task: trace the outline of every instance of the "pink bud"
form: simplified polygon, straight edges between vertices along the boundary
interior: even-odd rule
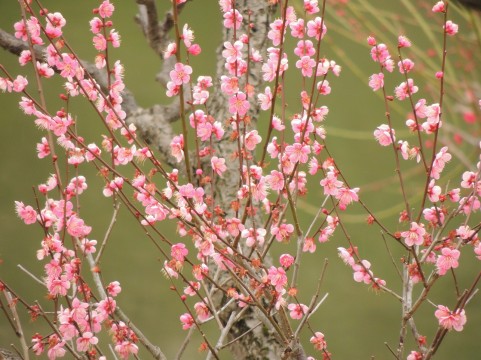
[[[188,52],[193,55],[195,56],[200,54],[201,52],[201,47],[197,44],[193,44],[188,48]]]

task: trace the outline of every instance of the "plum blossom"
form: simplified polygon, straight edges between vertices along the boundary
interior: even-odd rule
[[[282,267],[277,268],[273,266],[271,266],[268,271],[267,279],[272,286],[274,286],[277,292],[282,292],[284,288],[287,284],[287,277],[285,271]]]
[[[258,96],[259,101],[261,109],[264,110],[268,110],[271,108],[272,98],[273,100],[273,95],[269,86],[267,86],[264,93],[259,93]]]
[[[393,139],[395,142],[395,130],[390,128],[387,124],[382,124],[374,131],[374,135],[379,144],[383,146],[387,146],[393,143]]]
[[[450,311],[448,307],[442,305],[438,305],[436,312],[435,310],[435,315],[439,322],[440,326],[447,330],[454,330],[459,332],[463,330],[464,325],[466,324],[467,320],[464,309],[458,309],[454,311]]]
[[[459,26],[451,21],[452,20],[448,20],[444,26],[446,34],[452,36],[456,34],[457,34]]]
[[[210,311],[205,302],[198,302],[194,305],[194,309],[196,313],[199,320],[202,321],[206,321],[210,316]]]
[[[314,348],[319,351],[323,351],[326,348],[327,344],[325,340],[324,334],[320,332],[315,332],[314,337],[313,335],[310,339],[310,343],[313,344]]]
[[[242,117],[246,115],[250,107],[246,94],[242,92],[239,92],[229,98],[229,112],[234,115],[236,114]]]
[[[229,63],[234,63],[239,60],[241,59],[242,53],[243,44],[241,41],[237,41],[232,44],[229,42],[224,42],[224,50],[222,51],[222,55],[226,60]]]
[[[180,85],[189,83],[190,79],[190,74],[192,73],[192,69],[189,65],[185,65],[181,63],[176,63],[173,70],[169,73],[171,79],[174,84],[180,86]]]
[[[191,327],[195,325],[194,319],[192,317],[189,313],[185,313],[180,316],[180,320],[182,324],[182,328],[183,330],[187,330],[191,328]]]
[[[305,314],[307,314],[309,307],[303,304],[290,303],[287,308],[290,312],[290,314],[289,314],[292,319],[299,320],[303,318]]]
[[[440,275],[445,275],[448,270],[458,268],[459,264],[458,260],[460,256],[460,251],[456,249],[451,249],[446,247],[441,250],[441,256],[440,254],[436,261],[437,273]]]
[[[23,220],[25,224],[29,225],[30,224],[34,224],[37,220],[37,213],[33,208],[31,205],[25,206],[23,202],[21,202],[15,201],[16,211],[18,216]]]
[[[294,263],[295,259],[292,255],[288,254],[283,254],[279,257],[279,261],[282,266],[286,269],[287,269]]]
[[[433,6],[432,11],[436,13],[437,12],[445,12],[445,5],[443,1],[439,1]]]
[[[352,265],[352,268],[354,272],[353,277],[356,282],[363,282],[366,284],[370,284],[372,280],[372,272],[369,270],[371,266],[370,262],[366,260],[362,260],[361,263]]]
[[[217,175],[222,176],[223,173],[227,170],[227,166],[225,164],[225,159],[223,158],[218,158],[217,156],[213,156],[211,159],[211,164],[212,168]]]
[[[374,90],[372,91],[376,91],[380,89],[384,86],[384,75],[383,73],[379,73],[377,74],[373,74],[369,79],[369,86]]]
[[[327,27],[326,27],[325,23],[321,17],[317,17],[313,20],[308,21],[307,26],[307,35],[310,37],[315,37],[319,41],[319,37],[323,38],[327,31]],[[322,35],[321,32],[321,23],[322,25]]]
[[[412,221],[410,230],[402,232],[401,235],[404,239],[405,244],[408,246],[418,245],[422,245],[424,242],[424,236],[426,233],[426,231],[423,224],[419,224],[415,222],[413,222]]]
[[[406,83],[405,81],[395,88],[395,94],[397,99],[402,100],[403,100],[409,97],[413,94],[417,93],[419,88],[418,87],[414,85],[414,81],[412,79],[408,79]]]
[[[259,135],[257,130],[253,130],[249,132],[248,132],[245,137],[244,140],[244,144],[247,149],[251,151],[253,151],[255,149],[256,145],[260,143],[262,140],[261,136]]]

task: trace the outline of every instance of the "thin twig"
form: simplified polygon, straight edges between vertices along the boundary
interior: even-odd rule
[[[95,264],[98,264],[103,253],[105,249],[107,242],[110,237],[113,227],[116,222],[118,213],[120,208],[120,202],[117,202],[114,206],[114,210],[112,216],[111,221],[107,230],[104,236],[101,246],[95,259]]]
[[[28,346],[25,337],[23,330],[18,313],[17,314],[16,304],[12,297],[11,293],[10,293],[4,288],[3,292],[6,299],[9,305],[9,308],[13,316],[13,320],[15,321],[16,325],[16,333],[22,347],[22,351],[23,357],[19,351],[19,355],[25,360],[29,360]]]
[[[18,269],[19,268],[28,275],[34,280],[38,283],[43,286],[45,286],[45,283],[37,277],[32,273],[26,269],[26,268],[19,264],[17,264]]]

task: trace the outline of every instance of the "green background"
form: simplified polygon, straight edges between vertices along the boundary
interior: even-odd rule
[[[343,17],[337,10],[343,10],[341,3],[332,4],[326,18],[329,30],[322,53],[344,67],[340,78],[329,78],[333,93],[322,101],[331,108],[326,123],[329,148],[352,187],[361,187],[361,197],[375,213],[379,213],[393,231],[404,229],[397,222],[397,215],[403,206],[395,177],[392,149],[379,147],[372,138],[372,130],[385,121],[383,101],[367,87],[367,78],[378,69],[371,60],[364,39],[375,29],[379,41],[388,43],[394,52],[397,32],[407,34],[422,50],[421,55],[433,45],[411,11],[400,2],[388,0],[359,1],[350,2],[362,21],[348,28],[353,17]],[[315,254],[304,254],[299,299],[307,305],[325,259],[330,259],[321,294],[330,293],[325,303],[312,318],[313,329],[324,333],[334,359],[387,359],[391,357],[384,343],[396,349],[401,314],[399,304],[387,294],[374,292],[352,280],[352,271],[338,259],[336,248],[349,246],[339,231],[327,244],[319,244]],[[31,118],[23,116],[17,105],[19,98],[18,94],[3,94],[0,98],[0,155],[0,277],[13,287],[28,303],[37,300],[45,302],[45,290],[17,268],[18,263],[41,277],[43,264],[34,257],[42,238],[41,229],[24,225],[14,214],[14,200],[34,204],[32,187],[45,181],[51,171],[46,160],[37,160],[35,145],[44,134],[35,127]],[[105,282],[119,280],[123,289],[117,300],[120,306],[154,343],[159,344],[169,359],[173,358],[184,338],[178,317],[184,311],[160,271],[163,260],[124,209],[115,227],[102,264],[102,275]],[[114,26],[122,36],[122,46],[112,51],[112,57],[121,60],[125,67],[125,82],[142,108],[166,102],[165,91],[154,79],[161,63],[148,46],[134,20],[136,6],[134,1],[115,1]],[[213,73],[215,60],[214,51],[221,37],[220,11],[215,0],[197,0],[188,4],[181,15],[181,23],[188,22],[195,32],[196,40],[204,51],[193,63],[195,76]],[[372,262],[374,273],[400,292],[398,281],[378,228],[366,226],[361,206],[355,205],[342,215],[354,244],[359,247],[361,256]],[[67,20],[66,37],[82,59],[92,59],[95,54],[87,26],[97,1],[65,2],[51,0],[43,3],[51,11],[61,11]],[[438,353],[436,359],[477,359],[481,351],[479,330],[481,323],[480,299],[476,297],[467,308],[468,322],[463,333],[449,333]],[[92,237],[100,240],[110,220],[112,201],[101,196],[101,183],[94,172],[81,167],[80,173],[90,175],[89,188],[81,198],[82,216],[94,228]],[[90,141],[97,141],[103,129],[93,111],[81,101],[73,101],[71,112],[76,114],[79,131]],[[480,78],[475,70],[467,73],[455,59],[452,65],[456,70],[456,80],[448,90],[453,92],[448,120],[456,126],[464,126],[454,104],[464,98],[458,91],[466,84]],[[317,180],[312,182],[308,196],[299,203],[299,210],[305,230],[323,197]],[[468,287],[481,266],[467,248],[458,275],[461,288]],[[440,280],[430,299],[436,304],[441,303],[452,308],[455,302],[451,277]],[[422,334],[431,339],[437,327],[433,307],[426,303],[421,309],[417,324]],[[298,102],[299,77],[292,54],[288,78],[288,111],[296,111]],[[20,17],[17,2],[2,0],[0,4],[0,25],[9,30]],[[20,68],[15,57],[1,50],[0,61],[12,75],[27,73],[33,93],[34,76],[29,69]],[[0,317],[0,346],[6,347],[16,341],[4,317]],[[420,77],[429,102],[436,102],[437,95],[421,75],[429,73],[429,60],[426,55],[419,60],[428,70],[414,75]],[[59,82],[45,81],[48,105],[52,109],[61,104],[57,99]],[[419,200],[415,186],[423,174],[415,172],[408,180],[408,195],[414,199],[411,206],[418,206]],[[454,160],[446,169],[446,179],[455,184],[463,168]],[[394,111],[394,126],[400,130],[410,110],[406,103],[401,105],[399,113]],[[23,318],[27,339],[36,331],[45,334],[47,330],[39,323],[31,324],[28,318]],[[195,335],[184,359],[205,358],[196,351],[201,340]],[[291,252],[295,244],[276,244],[275,254]],[[308,353],[320,358],[307,342],[311,334],[305,330],[303,335]],[[477,150],[460,145],[459,150],[472,159]],[[399,74],[386,81],[390,89],[403,80]],[[478,123],[464,130],[479,138],[479,112]],[[173,226],[163,225],[173,242],[177,241]],[[215,329],[213,324],[206,327],[211,340],[215,341]],[[465,22],[465,12],[455,12],[456,21]],[[402,254],[396,246],[391,246],[396,262]],[[457,47],[465,47],[474,44],[469,37]],[[160,14],[166,9],[167,1],[160,1]],[[259,129],[265,128],[265,119],[260,118]],[[407,132],[400,131],[398,137],[406,138]],[[229,359],[227,353],[221,353],[221,359]],[[426,21],[426,8],[420,11]]]

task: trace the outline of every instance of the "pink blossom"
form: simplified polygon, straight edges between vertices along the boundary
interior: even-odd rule
[[[470,188],[474,188],[477,181],[477,173],[471,172],[472,171],[467,171],[463,173],[462,178],[461,187],[464,188],[468,189]]]
[[[288,24],[291,30],[291,35],[292,37],[302,39],[304,36],[305,27],[304,26],[304,19],[300,18]]]
[[[359,192],[359,188],[351,188],[353,189],[348,188],[340,187],[335,195],[335,196],[339,201],[339,207],[341,210],[345,210],[347,206],[353,202],[358,202],[359,198],[357,194]]]
[[[308,156],[311,152],[310,147],[307,145],[303,145],[299,143],[295,143],[295,144],[287,146],[285,150],[285,152],[291,162],[294,163],[300,162],[301,163],[307,163],[308,159]]]
[[[412,221],[410,230],[402,232],[401,235],[404,239],[405,244],[408,246],[418,245],[422,245],[424,242],[424,236],[426,233],[426,231],[423,224],[419,224],[415,222],[413,222]]]
[[[279,261],[283,268],[287,269],[294,263],[295,259],[292,255],[288,254],[283,254],[279,257]]]
[[[95,17],[89,22],[90,26],[90,30],[93,34],[97,34],[101,32],[104,25],[101,19],[97,17]]]
[[[277,191],[281,191],[284,187],[284,177],[282,173],[276,170],[272,170],[270,174],[266,177],[268,182],[271,189]]]
[[[422,353],[415,351],[411,351],[409,355],[408,355],[406,360],[422,360],[423,358],[423,357]]]
[[[371,55],[372,59],[376,62],[378,62],[382,65],[384,65],[387,60],[390,59],[390,55],[386,45],[384,44],[380,44],[373,46],[371,50]]]
[[[441,191],[442,191],[440,186],[436,185],[435,186],[435,181],[436,180],[432,179],[431,180],[428,187],[428,196],[430,200],[430,201],[434,203],[439,201],[440,199]]]
[[[315,332],[314,337],[313,335],[310,339],[310,343],[313,344],[314,348],[319,351],[323,351],[326,348],[327,344],[325,340],[324,334],[320,332]]]
[[[383,146],[387,146],[391,144],[395,141],[395,131],[385,124],[381,124],[374,132],[374,135],[377,141]]]
[[[70,235],[75,237],[82,238],[86,236],[90,233],[92,228],[90,226],[86,226],[83,219],[80,218],[75,215],[72,215],[67,221],[67,231]]]
[[[176,85],[180,86],[183,84],[187,84],[190,80],[190,74],[192,73],[192,69],[189,65],[185,65],[181,63],[176,63],[173,70],[169,73],[171,79],[175,86]]]
[[[302,304],[290,303],[287,308],[290,312],[289,316],[293,319],[298,320],[302,319],[307,312],[309,308],[306,305]]]
[[[453,269],[458,268],[459,264],[458,260],[460,255],[460,251],[456,249],[451,249],[446,247],[441,250],[441,255],[437,259],[436,263],[437,269],[437,273],[440,275],[445,275],[448,270],[452,268]]]
[[[310,237],[306,237],[304,240],[303,248],[303,252],[307,252],[314,253],[316,249],[316,245],[314,241],[314,238]]]
[[[407,47],[411,47],[411,42],[406,36],[402,35],[401,34],[398,38],[398,47],[400,48]]]
[[[217,175],[222,176],[223,173],[227,170],[227,166],[225,164],[225,159],[223,158],[218,158],[217,156],[213,156],[211,159],[211,164],[212,168]]]
[[[194,39],[195,38],[193,32],[189,27],[188,24],[184,24],[182,33],[181,37],[185,44],[186,48],[190,48],[192,46],[192,42]]]
[[[36,222],[37,220],[37,212],[30,205],[26,206],[21,202],[15,201],[16,211],[17,215],[23,220],[25,224],[32,224]]]
[[[21,92],[25,89],[28,84],[28,82],[26,78],[20,75],[19,74],[15,80],[14,80],[12,84],[12,88],[14,92]]]
[[[247,99],[247,95],[242,92],[238,92],[233,96],[229,98],[229,112],[234,115],[236,114],[242,117],[246,115],[250,107],[250,105]]]
[[[185,313],[180,316],[180,320],[182,324],[182,329],[185,330],[189,329],[193,326],[195,325],[194,319],[192,317],[189,313]]]
[[[210,313],[209,309],[205,303],[203,302],[198,302],[194,305],[194,309],[196,313],[199,320],[200,321],[205,321],[210,318]]]
[[[314,46],[311,40],[300,40],[297,44],[296,48],[294,50],[294,54],[300,57],[306,56],[311,57],[315,54],[315,51]]]
[[[274,224],[271,228],[271,234],[274,235],[277,241],[284,241],[284,242],[289,240],[289,238],[294,231],[294,226],[291,224],[287,224],[283,223],[278,226]]]
[[[177,44],[174,42],[170,43],[169,43],[164,51],[164,59],[166,59],[176,54],[177,50]]]
[[[108,18],[112,16],[115,9],[114,5],[110,3],[110,1],[108,0],[104,0],[100,6],[99,5],[98,11],[99,15],[103,18]]]
[[[439,1],[433,6],[432,11],[435,12],[445,12],[445,5],[443,1]]]
[[[266,233],[267,233],[265,229],[261,228],[256,228],[255,230],[252,228],[248,228],[250,229],[246,229],[242,230],[241,234],[242,238],[246,238],[246,244],[248,247],[252,247],[257,246],[261,247],[264,243]]]
[[[256,145],[260,143],[262,140],[261,136],[259,135],[257,130],[253,130],[249,132],[248,132],[245,137],[244,140],[244,144],[247,149],[251,151],[253,151],[255,149]]]
[[[183,150],[184,146],[183,135],[181,134],[182,135],[174,136],[170,145],[171,149],[171,154],[176,158],[177,162],[181,162],[182,161],[184,156],[184,152]]]
[[[481,260],[481,242],[477,242],[474,248],[474,251],[477,256],[475,257],[479,260]]]
[[[282,38],[284,34],[281,34],[284,22],[280,19],[275,19],[270,25],[270,29],[267,36],[270,40],[271,39],[274,46],[279,46],[281,42]],[[285,32],[285,27],[284,30]]]
[[[424,218],[432,224],[435,225],[439,225],[444,223],[444,220],[445,216],[443,212],[438,210],[440,209],[439,208],[433,207],[431,208],[427,208],[423,210],[423,214]]]
[[[66,275],[62,275],[61,277],[48,281],[47,285],[49,293],[53,296],[55,297],[59,295],[62,296],[66,296],[67,292],[70,287],[70,283],[67,279]]]
[[[450,161],[452,157],[447,151],[448,151],[448,147],[444,146],[446,147],[441,148],[439,152],[437,153],[435,158],[432,164],[431,171],[431,177],[437,180],[438,179],[440,178],[440,175],[444,168],[446,163]]]
[[[384,75],[383,73],[379,73],[377,74],[373,74],[369,79],[369,86],[374,90],[372,91],[376,91],[380,89],[384,86]]]
[[[329,95],[331,92],[331,88],[329,85],[329,81],[327,80],[323,80],[317,83],[317,89],[320,95]]]
[[[122,359],[127,360],[130,356],[132,354],[136,355],[138,352],[138,346],[133,343],[134,342],[126,341],[122,341],[115,346],[115,351],[119,354]]]
[[[398,65],[399,71],[401,74],[408,73],[414,68],[414,62],[409,59],[403,59],[403,60],[398,62]]]
[[[61,72],[60,74],[61,76],[70,80],[76,76],[79,69],[79,65],[77,60],[69,55],[69,54],[64,53],[59,61],[56,62],[56,66]]]
[[[444,26],[446,34],[451,35],[449,36],[454,36],[458,31],[458,25],[454,23],[450,20],[448,20]]]
[[[185,245],[186,244],[180,243],[176,243],[178,244],[173,244],[171,247],[171,254],[172,258],[180,262],[184,262],[185,258],[188,254],[188,250]]]
[[[187,50],[190,55],[196,56],[200,54],[202,50],[200,46],[201,45],[196,44],[192,44]]]
[[[54,74],[54,70],[48,66],[49,65],[45,63],[41,63],[37,61],[36,68],[37,66],[37,71],[40,77],[49,78],[53,76]]]
[[[124,180],[120,177],[116,177],[116,178],[108,183],[104,188],[103,193],[105,197],[109,197],[113,195],[116,191],[117,192],[122,189]]]
[[[315,37],[319,41],[319,37],[323,38],[327,31],[327,27],[326,27],[325,23],[321,17],[317,17],[313,20],[308,21],[307,26],[307,35],[310,37]],[[321,22],[322,24],[322,35],[321,32]]]
[[[107,289],[106,289],[109,295],[109,296],[114,297],[118,295],[121,291],[121,287],[119,282],[118,281],[114,281],[108,284]]]
[[[439,322],[439,325],[443,327],[444,329],[449,330],[453,329],[458,332],[462,331],[465,324],[466,324],[467,320],[464,309],[458,309],[454,311],[450,311],[448,307],[442,305],[438,305],[436,312],[435,310],[435,315]]]
[[[224,27],[229,28],[227,29],[234,28],[239,29],[241,25],[243,19],[242,16],[237,9],[234,11],[232,9],[224,13],[223,18],[224,16]]]
[[[261,109],[264,110],[269,110],[271,107],[273,96],[273,95],[269,86],[267,86],[264,93],[259,93],[258,96],[259,101]]]
[[[418,92],[418,87],[414,85],[414,81],[412,79],[408,79],[406,83],[405,81],[395,88],[395,94],[397,99],[402,100],[403,100]]]
[[[229,63],[234,63],[239,60],[241,59],[242,53],[243,44],[241,41],[237,41],[232,44],[229,42],[224,42],[224,50],[222,51],[222,55],[226,60]]]
[[[307,14],[314,14],[320,11],[318,4],[318,0],[304,0],[304,8]]]
[[[239,87],[238,78],[236,77],[229,77],[225,75],[221,75],[221,90],[228,95],[233,95],[239,91]]]
[[[48,340],[49,348],[47,352],[47,357],[48,355],[49,360],[54,360],[65,355],[66,351],[64,348],[65,344],[65,342],[60,340],[56,334],[54,334],[50,336]]]
[[[81,337],[77,338],[76,343],[77,347],[77,351],[81,352],[85,352],[89,349],[90,345],[96,345],[98,342],[98,338],[94,336],[91,332],[84,332]]]
[[[352,265],[352,268],[354,272],[353,276],[355,281],[358,282],[363,282],[366,284],[370,284],[372,280],[372,272],[369,270],[371,266],[370,262],[366,260],[362,260],[360,264],[356,264]]]
[[[84,254],[91,254],[96,252],[96,250],[95,246],[97,243],[97,241],[95,240],[89,240],[86,238],[85,238],[81,240],[81,244],[80,247]]]
[[[314,71],[312,71],[316,64],[315,60],[308,56],[302,56],[301,59],[296,62],[296,67],[300,69],[301,69],[302,76],[307,77],[311,77],[313,72]]]
[[[271,266],[268,271],[268,275],[267,278],[270,284],[275,287],[276,291],[280,293],[281,292],[282,292],[284,288],[287,284],[287,277],[285,271],[282,267],[277,268],[273,266]]]
[[[343,184],[342,181],[338,180],[337,178],[337,174],[334,169],[330,169],[327,173],[325,178],[320,181],[320,185],[323,186],[324,190],[324,195],[331,195],[335,196],[337,193],[339,189]]]

